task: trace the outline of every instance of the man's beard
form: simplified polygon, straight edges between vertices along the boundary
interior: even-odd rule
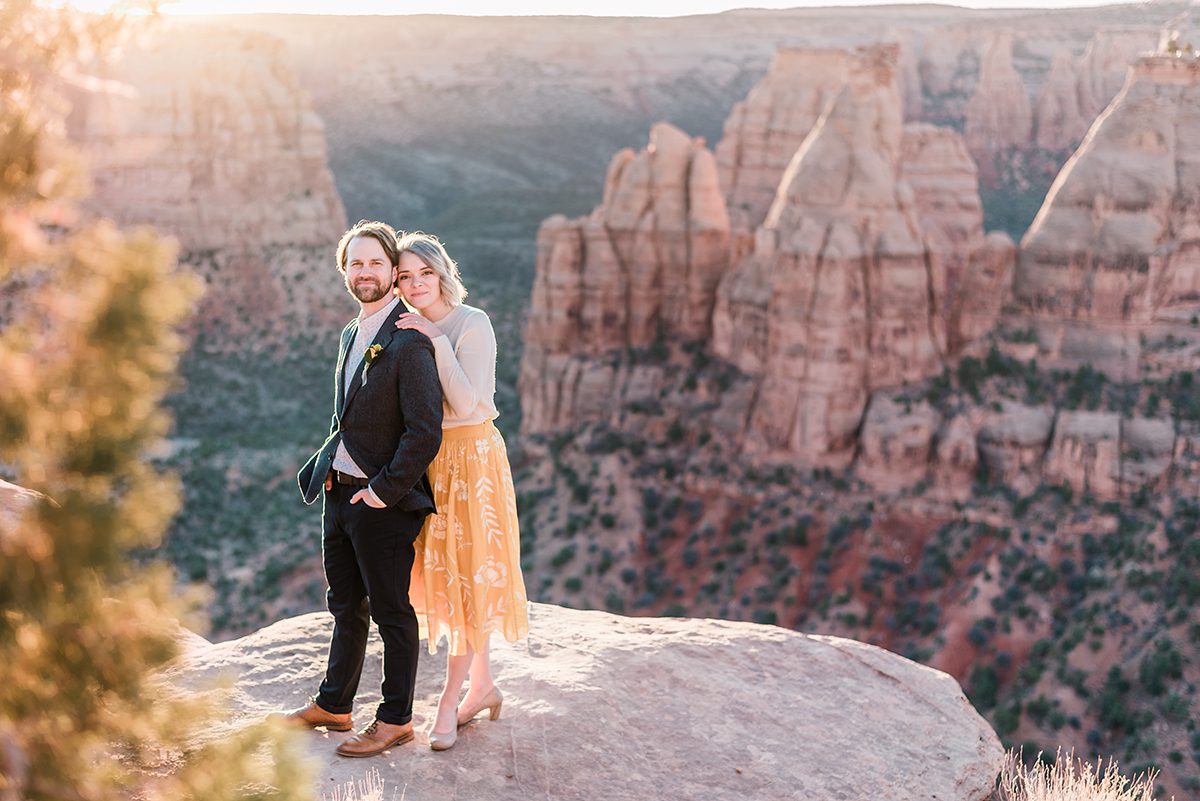
[[[350,288],[351,294],[362,303],[371,303],[380,300],[390,293],[391,288],[383,286],[374,282],[359,282]]]

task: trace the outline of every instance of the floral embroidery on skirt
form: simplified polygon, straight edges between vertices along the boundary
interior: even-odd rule
[[[446,636],[452,655],[465,654],[468,646],[479,651],[493,631],[500,631],[509,642],[523,638],[528,632],[527,596],[520,567],[520,538],[512,476],[502,436],[491,422],[444,430],[442,446],[429,471],[437,513],[429,516],[415,544],[416,555],[409,595],[418,617],[422,637],[427,637],[429,653],[436,653],[439,638]]]

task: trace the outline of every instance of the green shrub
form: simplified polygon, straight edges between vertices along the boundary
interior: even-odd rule
[[[1157,641],[1153,650],[1143,658],[1139,668],[1139,675],[1143,688],[1153,696],[1162,695],[1166,690],[1167,680],[1182,678],[1183,658],[1170,639],[1164,637]]]
[[[555,568],[561,568],[574,558],[576,551],[576,545],[573,543],[564,546],[559,550],[551,560],[551,566]]]

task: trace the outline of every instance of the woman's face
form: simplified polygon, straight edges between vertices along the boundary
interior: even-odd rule
[[[439,275],[414,253],[407,251],[400,255],[398,273],[397,286],[404,300],[412,307],[421,311],[437,306],[442,300]]]

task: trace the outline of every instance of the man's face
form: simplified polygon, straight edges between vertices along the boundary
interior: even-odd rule
[[[381,300],[390,293],[395,281],[395,270],[389,262],[383,247],[375,238],[368,236],[358,236],[351,241],[346,251],[345,284],[352,295],[362,303],[370,303]]]

